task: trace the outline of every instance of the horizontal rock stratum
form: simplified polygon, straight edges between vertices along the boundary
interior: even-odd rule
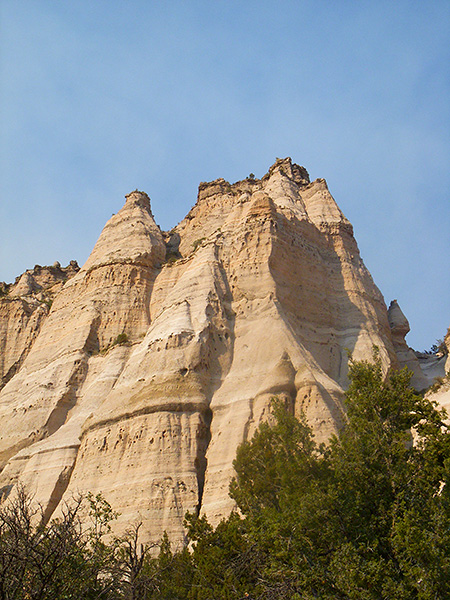
[[[351,225],[336,204],[323,179],[310,182],[307,171],[287,159],[278,159],[261,180],[251,178],[231,184],[222,179],[200,184],[197,201],[185,219],[170,232],[162,232],[153,219],[148,196],[137,190],[127,195],[124,207],[108,221],[84,267],[40,267],[26,273],[0,298],[0,330],[2,381],[0,396],[0,487],[3,500],[11,496],[20,481],[43,506],[46,520],[58,512],[58,506],[80,492],[101,493],[120,514],[116,527],[118,534],[135,521],[142,521],[145,539],[158,539],[165,529],[173,541],[182,541],[185,511],[201,510],[214,524],[233,507],[227,493],[237,446],[251,437],[259,423],[267,417],[271,397],[279,395],[296,414],[304,411],[319,440],[326,440],[343,423],[343,394],[347,384],[348,350],[355,359],[370,359],[376,344],[385,369],[404,361],[421,373],[403,339],[408,325],[397,304],[391,306],[389,315],[382,296],[362,262]]]

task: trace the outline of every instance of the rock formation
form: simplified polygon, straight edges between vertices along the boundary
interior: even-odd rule
[[[392,335],[392,339],[394,347],[400,367],[407,367],[413,374],[411,380],[411,385],[420,391],[426,389],[431,383],[424,374],[418,359],[414,351],[406,344],[405,337],[410,330],[409,323],[398,304],[397,300],[392,300],[388,310],[388,317]]]
[[[356,359],[371,358],[373,346],[377,345],[385,369],[397,364],[396,348],[410,356],[403,346],[406,326],[395,307],[390,311],[391,331],[385,302],[363,263],[349,222],[340,211],[322,178],[311,182],[305,168],[279,158],[261,180],[251,178],[231,184],[222,179],[200,184],[197,201],[185,219],[169,232],[161,232],[153,219],[147,194],[136,191],[128,195],[123,209],[107,223],[86,264],[60,288],[51,305],[41,302],[25,317],[28,294],[36,294],[39,280],[26,273],[9,293],[5,305],[17,305],[17,313],[0,314],[3,373],[10,373],[0,394],[0,488],[5,499],[20,480],[43,505],[47,519],[77,492],[101,492],[119,514],[118,533],[135,521],[143,521],[146,539],[158,539],[165,529],[173,540],[183,540],[182,520],[186,511],[201,510],[215,523],[232,508],[227,493],[237,446],[266,418],[272,396],[279,395],[294,412],[304,411],[319,440],[325,440],[340,427],[344,417],[342,400],[347,381],[348,350]]]
[[[60,290],[65,281],[75,275],[79,268],[76,262],[72,261],[66,268],[62,268],[58,262],[49,267],[43,267],[36,265],[33,270],[28,270],[11,285],[0,283],[0,388],[16,373],[29,351],[48,313],[54,297]]]

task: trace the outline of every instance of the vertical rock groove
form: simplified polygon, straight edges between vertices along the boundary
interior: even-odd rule
[[[195,465],[197,473],[198,489],[198,502],[195,508],[196,515],[199,515],[201,511],[207,465],[207,451],[211,438],[211,431],[212,411],[208,408],[203,415],[203,420],[206,431],[204,438],[204,443],[198,445],[198,449],[197,456],[195,460]]]

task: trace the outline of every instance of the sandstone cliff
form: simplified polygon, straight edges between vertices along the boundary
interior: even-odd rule
[[[20,315],[1,320],[5,353],[3,372],[14,370],[0,394],[0,486],[5,499],[20,479],[37,497],[49,519],[61,502],[78,492],[101,492],[119,513],[118,532],[134,521],[143,520],[146,538],[157,538],[166,529],[173,540],[183,540],[182,520],[186,510],[202,510],[215,522],[232,508],[227,493],[236,448],[266,418],[271,397],[278,394],[296,412],[304,411],[320,440],[326,440],[340,425],[344,417],[342,399],[347,382],[347,351],[357,359],[371,358],[373,345],[377,345],[385,368],[398,364],[395,349],[411,357],[403,346],[406,324],[391,318],[392,334],[385,303],[361,259],[351,225],[335,203],[323,178],[310,182],[306,170],[287,159],[277,161],[261,180],[248,179],[231,184],[222,179],[200,184],[197,201],[185,219],[170,232],[161,232],[153,219],[147,194],[136,191],[127,196],[124,208],[107,223],[88,261],[57,293],[51,306],[39,304],[24,321],[25,329],[11,331],[11,324],[20,322]],[[22,289],[17,286],[17,302],[25,302]]]
[[[76,274],[79,268],[76,262],[72,261],[66,268],[62,268],[58,262],[48,268],[37,265],[32,270],[28,270],[16,279],[15,283],[10,285],[0,282],[0,390],[17,371],[23,362],[31,347],[48,313],[54,298],[61,288],[64,282]]]

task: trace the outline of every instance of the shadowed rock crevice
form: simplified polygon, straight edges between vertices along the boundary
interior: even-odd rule
[[[73,465],[64,468],[61,472],[58,478],[54,488],[50,495],[48,503],[44,511],[43,518],[43,524],[46,525],[50,520],[55,511],[59,504],[69,484],[71,475],[73,471],[75,463],[71,464]]]
[[[0,389],[6,385],[18,371],[25,359],[28,353],[32,346],[24,349],[18,360],[11,365],[8,370],[2,378],[0,384]]]
[[[43,432],[42,437],[48,437],[55,433],[66,421],[69,413],[76,403],[78,396],[78,391],[81,387],[87,375],[88,368],[87,357],[88,356],[84,355],[75,360],[72,373],[69,378],[64,392],[58,400],[55,407],[49,416],[43,428]]]
[[[197,455],[195,459],[195,466],[197,474],[198,488],[198,502],[195,508],[196,515],[199,515],[202,507],[202,503],[207,465],[206,453],[211,439],[211,431],[212,411],[208,408],[203,415],[203,423],[204,429],[199,439]]]

